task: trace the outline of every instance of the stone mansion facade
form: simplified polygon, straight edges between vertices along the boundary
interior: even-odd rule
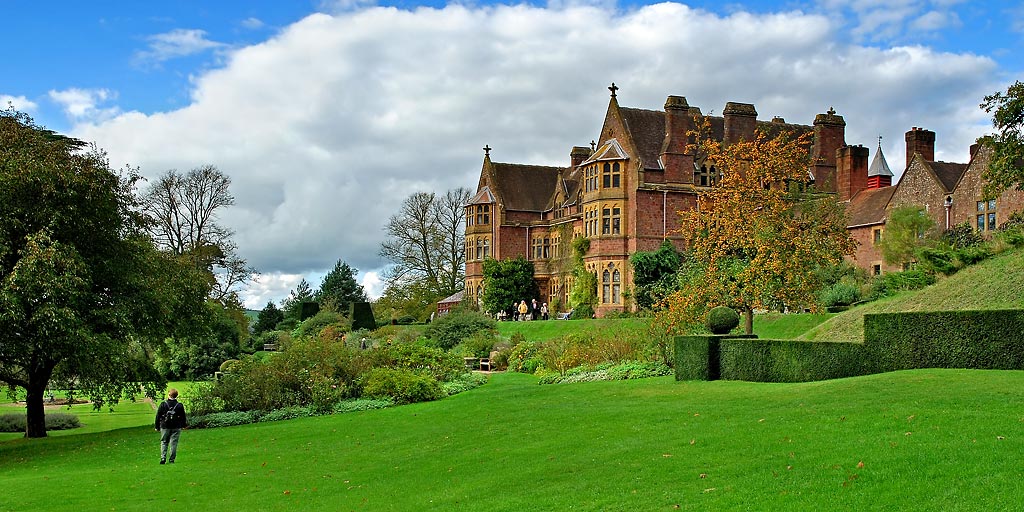
[[[662,111],[620,107],[614,84],[599,138],[588,146],[572,147],[567,166],[538,166],[493,161],[487,146],[475,194],[466,206],[466,296],[477,301],[483,290],[482,260],[525,257],[533,262],[541,296],[537,300],[565,310],[572,283],[571,243],[574,238],[587,237],[591,245],[584,258],[585,267],[597,276],[597,316],[631,307],[627,292],[633,285],[629,257],[634,252],[656,250],[663,240],[670,240],[681,250],[684,243],[675,230],[677,212],[696,208],[698,195],[716,184],[716,171],[697,164],[694,153],[687,151],[690,133],[706,116],[682,96],[668,96]],[[845,120],[833,110],[816,115],[811,125],[791,124],[778,117],[762,122],[752,104],[728,102],[719,116],[707,116],[713,137],[725,143],[753,138],[756,129],[771,134],[784,130],[813,133],[810,175],[817,190],[834,193],[847,204],[850,234],[860,243],[852,261],[876,274],[887,270],[876,247],[888,210],[902,204],[923,204],[941,227],[968,221],[986,232],[1024,205],[1022,193],[1012,190],[995,199],[981,198],[980,173],[987,164],[986,152],[972,149],[969,164],[933,162],[935,133],[917,128],[907,132],[907,168],[897,185],[891,185],[893,175],[879,148],[869,166],[867,148],[845,144]]]

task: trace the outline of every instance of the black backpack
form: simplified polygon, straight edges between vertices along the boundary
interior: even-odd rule
[[[178,428],[179,422],[178,408],[180,407],[180,403],[177,402],[165,401],[167,405],[167,410],[164,414],[162,421],[163,428]]]

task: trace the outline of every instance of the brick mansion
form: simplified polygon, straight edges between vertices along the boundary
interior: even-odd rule
[[[571,286],[571,239],[583,236],[590,239],[590,248],[584,258],[585,267],[597,276],[597,316],[632,307],[624,293],[633,286],[629,256],[638,251],[654,251],[666,238],[682,250],[683,242],[676,231],[677,212],[696,208],[698,195],[715,185],[717,172],[702,165],[688,149],[689,134],[706,116],[682,96],[668,96],[663,110],[648,110],[619,106],[614,83],[599,139],[586,146],[572,147],[566,166],[544,166],[494,162],[487,146],[476,191],[466,207],[466,268],[465,295],[476,301],[483,290],[482,260],[525,257],[533,262],[541,296],[537,300],[565,308]],[[879,146],[869,164],[869,148],[845,142],[845,120],[833,110],[816,115],[811,125],[791,124],[779,117],[761,121],[753,104],[728,102],[719,117],[710,115],[711,136],[725,144],[754,137],[755,129],[770,135],[786,130],[799,134],[812,132],[810,177],[816,190],[835,194],[846,206],[849,233],[859,244],[850,261],[874,274],[896,270],[885,263],[877,246],[889,211],[903,205],[922,205],[941,229],[966,222],[979,231],[988,232],[1024,206],[1024,193],[1010,189],[997,198],[983,197],[981,174],[990,161],[987,149],[972,146],[967,164],[934,161],[935,132],[915,127],[906,132],[906,167],[897,184]]]

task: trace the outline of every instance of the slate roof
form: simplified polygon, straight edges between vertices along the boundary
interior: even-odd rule
[[[467,204],[469,205],[494,203],[495,201],[494,197],[490,190],[490,187],[485,186],[471,199]]]
[[[893,174],[889,167],[883,153],[880,144],[869,167],[868,176],[893,176]]]
[[[464,291],[460,291],[452,295],[437,302],[440,304],[451,303],[458,303],[462,301],[464,297]]]
[[[540,212],[545,210],[550,201],[563,168],[557,167],[515,164],[501,163],[492,163],[493,177],[498,194],[501,198],[505,209]]]
[[[861,190],[847,202],[848,228],[867,225],[879,224],[885,221],[887,212],[886,207],[897,187],[884,187],[880,188]]]
[[[665,136],[665,113],[661,111],[656,111],[623,107],[620,107],[623,122],[637,148],[638,155],[644,169],[662,169],[659,158]]]
[[[944,187],[946,193],[951,193],[968,167],[968,164],[935,161],[931,162],[927,162],[932,171]]]

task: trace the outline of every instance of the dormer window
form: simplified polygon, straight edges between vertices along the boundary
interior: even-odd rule
[[[621,167],[620,163],[616,162],[614,163],[604,163],[602,177],[602,188],[620,188],[621,184]]]
[[[710,169],[705,165],[702,165],[698,168],[695,167],[694,180],[694,184],[698,186],[710,187],[715,184],[717,171],[713,165]]]

